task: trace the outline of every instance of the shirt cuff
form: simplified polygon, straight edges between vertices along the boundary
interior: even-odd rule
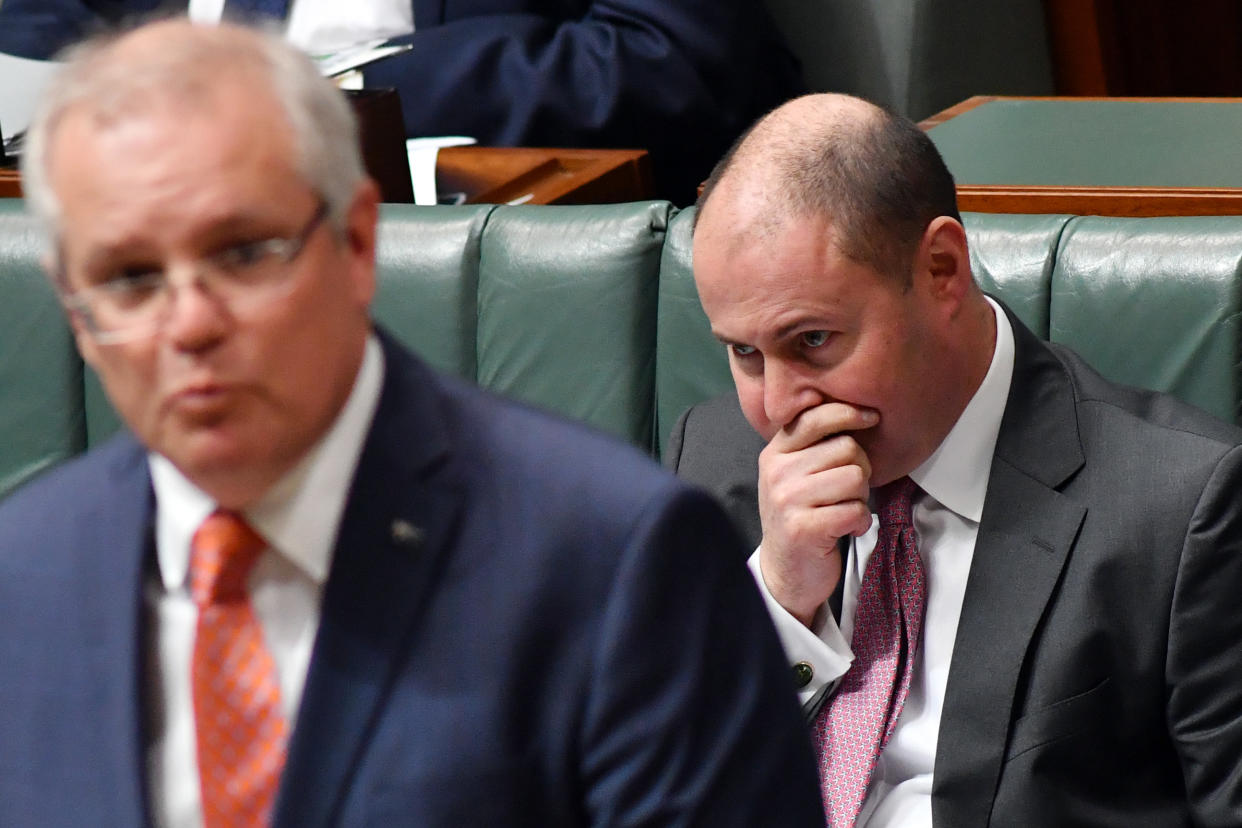
[[[783,607],[771,594],[763,578],[760,562],[760,552],[758,547],[747,562],[776,629],[787,659],[794,668],[795,677],[800,672],[805,675],[805,667],[799,669],[799,665],[808,665],[811,671],[810,681],[796,688],[800,702],[804,704],[826,685],[837,681],[845,674],[853,660],[853,653],[843,636],[834,617],[825,605],[820,615],[823,619],[822,628],[817,631],[809,629]]]

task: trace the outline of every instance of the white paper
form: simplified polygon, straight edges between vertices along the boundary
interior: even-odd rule
[[[410,44],[396,45],[383,45],[384,41],[374,41],[350,48],[322,55],[314,55],[313,57],[322,75],[330,77],[358,68],[385,57],[407,51],[412,48]]]
[[[415,205],[434,205],[438,204],[435,177],[436,162],[439,148],[475,144],[477,139],[463,136],[434,136],[408,139],[406,143],[413,188]]]
[[[31,122],[36,105],[52,77],[61,66],[60,62],[25,59],[0,52],[0,131],[6,139],[26,129]]]

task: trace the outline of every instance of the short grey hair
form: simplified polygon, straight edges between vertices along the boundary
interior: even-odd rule
[[[283,111],[293,137],[295,169],[326,203],[330,220],[339,233],[344,229],[344,218],[357,186],[366,175],[361,156],[356,118],[342,91],[322,75],[306,55],[272,31],[224,23],[217,27],[193,24],[186,21],[149,23],[169,29],[167,48],[145,51],[136,60],[131,51],[122,53],[118,46],[141,29],[91,38],[65,52],[66,64],[43,95],[28,131],[20,168],[26,201],[54,239],[58,236],[62,208],[49,182],[48,152],[60,121],[70,109],[84,104],[103,119],[115,119],[150,106],[160,106],[170,98],[192,101],[208,94],[221,71],[242,71],[267,84]]]

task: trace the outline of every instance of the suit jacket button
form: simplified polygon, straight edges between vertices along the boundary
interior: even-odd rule
[[[814,672],[812,665],[805,661],[801,661],[794,664],[792,668],[795,686],[795,689],[801,689],[805,687],[811,682]]]

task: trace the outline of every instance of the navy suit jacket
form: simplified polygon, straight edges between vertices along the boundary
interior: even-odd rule
[[[1072,352],[1040,341],[1010,313],[1016,345],[1014,373],[994,457],[950,666],[934,768],[932,814],[936,826],[1242,826],[1242,506],[1242,431],[1164,395],[1118,386],[1100,377]],[[670,447],[670,462],[681,474],[712,487],[734,511],[738,524],[758,528],[755,488],[758,452],[763,446],[731,398],[696,408],[680,421]]]
[[[323,599],[322,615],[275,813],[276,825],[568,826],[573,825],[823,825],[814,765],[779,647],[728,527],[711,499],[662,471],[628,446],[442,378],[386,340],[386,372],[381,398],[348,499]],[[103,447],[48,474],[0,505],[0,826],[142,825],[149,822],[144,759],[148,721],[160,708],[150,698],[151,645],[141,592],[153,574],[153,497],[143,448],[124,433]]]
[[[365,72],[366,85],[399,90],[408,135],[470,134],[486,145],[644,148],[650,150],[658,195],[684,205],[694,201],[695,189],[729,145],[755,118],[802,90],[801,69],[776,32],[760,0],[412,0],[416,30],[410,39],[412,51],[376,63]],[[170,4],[161,0],[4,0],[0,5],[0,51],[44,58],[91,31]]]

